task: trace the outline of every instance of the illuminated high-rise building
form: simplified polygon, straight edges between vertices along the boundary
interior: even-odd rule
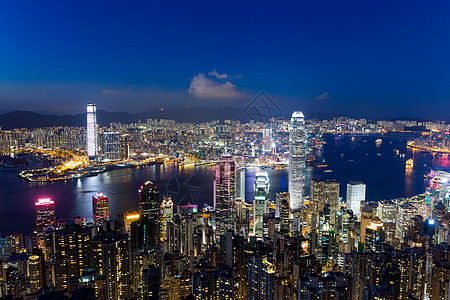
[[[259,254],[250,257],[247,268],[248,268],[248,299],[266,299],[264,300],[274,299],[274,294],[275,268],[273,264],[268,260],[268,254]]]
[[[309,212],[316,215],[322,211],[327,204],[329,205],[330,213],[330,225],[333,226],[333,229],[336,229],[336,221],[337,213],[339,209],[339,182],[334,180],[325,180],[311,179],[310,189]]]
[[[86,149],[89,159],[93,160],[97,159],[98,153],[98,133],[96,113],[96,105],[91,103],[90,103],[88,104],[87,105],[87,120],[86,143]]]
[[[265,153],[269,153],[271,151],[272,139],[272,129],[270,128],[266,128],[268,129],[263,129],[263,150]]]
[[[159,219],[159,212],[160,208],[159,199],[159,190],[157,186],[151,181],[146,181],[144,185],[140,187],[139,192],[139,200],[138,204],[139,210],[139,214],[143,217],[148,217],[152,219]]]
[[[306,131],[305,127],[304,116],[302,112],[297,111],[292,114],[290,123],[289,150],[289,185],[290,203],[292,211],[299,210],[303,202],[303,193],[305,177],[306,149]]]
[[[63,290],[68,288],[70,278],[82,275],[82,271],[91,267],[91,239],[92,229],[87,227],[80,226],[80,225],[73,224],[67,226],[63,229],[56,231],[54,234],[55,260],[56,282],[58,289]]]
[[[242,169],[237,169],[236,174],[236,198],[239,198],[244,200],[245,202],[245,187],[246,169],[244,168]]]
[[[44,287],[45,283],[45,266],[44,268],[45,261],[42,253],[42,249],[37,249],[40,255],[33,255],[28,258],[28,266],[29,288],[29,293],[35,293]]]
[[[263,171],[258,171],[255,177],[254,191],[253,210],[253,234],[258,237],[263,237],[263,217],[266,212],[267,214],[268,207],[269,185],[269,180],[267,172]]]
[[[361,202],[365,202],[366,190],[366,186],[363,182],[359,181],[352,181],[347,184],[347,196],[346,198],[347,208],[351,209],[355,215],[359,218],[361,215]]]
[[[235,209],[235,181],[236,173],[235,162],[230,154],[224,153],[220,156],[219,161],[215,168],[214,195],[213,197],[214,201],[214,208],[216,212],[216,235],[221,236],[225,234],[227,230],[231,229],[234,230],[236,216]]]
[[[276,217],[280,219],[281,226],[280,227],[281,232],[285,233],[289,233],[290,229],[290,214],[289,193],[285,192],[281,192],[283,193],[277,193],[276,196]]]
[[[55,226],[56,222],[55,213],[55,202],[49,198],[38,199],[35,203],[36,215],[36,232],[39,234],[43,233],[44,229],[50,226]]]
[[[92,196],[93,214],[93,219],[94,223],[97,227],[102,225],[104,221],[109,221],[109,200],[107,196],[102,193],[97,193],[96,195]]]
[[[130,254],[130,246],[128,236],[127,234],[119,234],[108,227],[108,230],[99,235],[94,237],[91,244],[92,252],[92,264],[99,274],[107,276],[107,284],[106,288],[109,299],[122,299],[129,298],[132,285]]]
[[[124,220],[123,222],[125,227],[125,231],[130,235],[131,235],[131,225],[132,223],[137,221],[140,219],[140,215],[136,212],[126,212],[124,216]]]
[[[121,157],[121,148],[120,133],[118,132],[110,132],[108,131],[103,133],[103,149],[104,159],[109,160],[119,160]]]
[[[160,207],[161,207],[161,241],[164,241],[166,236],[166,230],[167,222],[168,222],[172,221],[173,215],[173,203],[170,196],[168,197],[164,197]]]
[[[132,225],[136,229],[133,234],[133,228],[132,233],[136,238],[138,245],[155,246],[160,243],[160,213],[159,190],[157,186],[152,181],[147,181],[139,190],[139,200],[138,205],[140,220]]]
[[[121,136],[120,137],[120,158],[123,159],[128,159],[129,157],[129,153],[130,143],[129,134],[125,134]]]

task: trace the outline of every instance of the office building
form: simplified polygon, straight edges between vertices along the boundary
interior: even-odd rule
[[[100,275],[106,275],[107,279],[107,284],[106,288],[109,299],[124,299],[131,296],[132,281],[131,272],[130,247],[128,235],[115,232],[112,228],[109,228],[93,238],[92,239],[92,261],[93,267],[97,270]]]
[[[87,104],[87,119],[86,142],[86,146],[87,154],[90,160],[94,160],[97,159],[98,155],[98,133],[96,113],[96,106],[97,105],[89,103],[91,104]]]
[[[36,231],[38,234],[42,234],[45,228],[56,225],[55,210],[55,202],[49,198],[42,198],[35,202],[36,218]]]
[[[254,187],[253,213],[253,235],[259,237],[263,237],[263,217],[265,213],[267,213],[268,209],[269,185],[269,180],[268,173],[264,171],[260,171],[256,173]]]
[[[281,192],[283,193],[277,193],[276,196],[276,213],[275,217],[280,219],[280,231],[284,233],[289,233],[290,231],[290,200],[289,193],[285,192]]]
[[[237,169],[236,174],[236,198],[239,198],[244,200],[245,202],[245,186],[246,169],[244,168],[240,169]]]
[[[129,134],[125,134],[120,136],[120,158],[123,159],[128,159],[130,154],[130,136]]]
[[[173,217],[173,204],[172,200],[170,196],[166,197],[164,197],[160,207],[161,213],[161,241],[165,241],[166,235],[167,222],[171,222]]]
[[[103,151],[104,159],[107,160],[112,160],[112,161],[121,159],[121,140],[120,133],[118,132],[111,132],[107,131],[103,133]]]
[[[334,180],[330,180],[322,181],[324,180],[313,179],[311,181],[310,188],[309,211],[311,215],[317,214],[323,210],[325,205],[329,204],[330,214],[330,225],[336,230],[337,218],[337,213],[339,209],[339,182]]]
[[[160,215],[159,188],[152,182],[148,180],[139,190],[139,199],[138,206],[140,218],[137,222],[132,223],[132,239],[135,239],[137,244],[135,246],[140,249],[144,246],[149,246],[153,247],[159,245],[161,239],[160,230],[160,226],[161,222]]]
[[[56,283],[58,289],[62,290],[67,289],[70,278],[82,275],[82,271],[89,268],[91,264],[91,251],[95,251],[91,247],[91,234],[92,230],[88,227],[73,224],[67,226],[63,229],[54,232],[55,261]]]
[[[44,271],[44,265],[45,261],[42,259],[44,258],[37,255],[33,255],[28,258],[28,265],[29,289],[29,293],[35,293],[37,292],[44,287],[45,274]]]
[[[306,131],[305,127],[304,116],[302,112],[297,111],[292,114],[290,123],[289,148],[289,184],[290,204],[292,210],[299,210],[303,203],[303,195],[305,176],[306,150]]]
[[[97,193],[96,195],[92,196],[93,214],[93,220],[95,225],[97,226],[101,226],[105,221],[109,221],[109,200],[107,196],[102,193]]]
[[[224,153],[220,157],[219,161],[215,168],[215,175],[213,193],[214,205],[214,209],[216,212],[216,235],[221,236],[225,234],[227,230],[231,229],[234,230],[236,217],[235,206],[235,185],[236,173],[235,162],[230,154]]]
[[[361,215],[361,203],[365,201],[366,191],[366,186],[363,182],[359,181],[352,181],[347,184],[347,191],[346,198],[347,208],[353,210],[354,215],[356,215],[359,219]]]
[[[138,203],[139,213],[142,218],[149,218],[153,220],[159,219],[159,212],[160,208],[159,197],[159,190],[157,186],[151,181],[147,181],[140,187],[139,192],[139,201]]]

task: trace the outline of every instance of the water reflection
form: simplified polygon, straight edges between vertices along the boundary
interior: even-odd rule
[[[110,213],[113,218],[124,211],[137,211],[137,188],[147,180],[153,180],[160,189],[161,194],[173,193],[174,203],[183,204],[189,202],[197,204],[201,207],[205,204],[212,205],[213,185],[213,167],[201,166],[188,166],[180,167],[175,163],[159,165],[116,170],[96,176],[71,181],[48,184],[31,183],[18,178],[16,172],[0,171],[0,233],[19,231],[31,232],[34,227],[34,203],[38,197],[52,197],[56,203],[56,215],[71,221],[74,216],[83,216],[92,221],[92,202],[91,197],[99,191],[105,193],[110,198]],[[352,180],[363,180],[367,185],[367,200],[376,200],[396,198],[422,193],[425,188],[424,174],[429,173],[430,167],[441,170],[449,170],[450,162],[446,156],[437,157],[427,154],[406,149],[406,141],[397,138],[383,137],[383,143],[377,147],[375,140],[379,137],[371,136],[356,136],[353,142],[350,136],[326,136],[322,152],[318,154],[318,161],[328,167],[306,166],[305,195],[309,194],[309,183],[312,178],[327,179],[337,179],[340,183],[340,195],[345,198],[346,184]],[[275,199],[276,192],[288,191],[288,169],[267,169],[270,183],[270,198]],[[252,201],[254,179],[257,168],[247,168],[246,173],[246,202]],[[410,158],[414,158],[414,167],[408,171],[405,167],[405,161]],[[394,153],[396,149],[407,157],[401,158]]]

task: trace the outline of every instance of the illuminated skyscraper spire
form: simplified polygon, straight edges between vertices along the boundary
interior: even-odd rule
[[[289,189],[291,210],[298,210],[301,206],[303,202],[303,191],[305,179],[306,135],[304,117],[303,113],[299,111],[295,111],[292,115],[290,125],[289,148]]]
[[[97,158],[98,154],[98,135],[97,128],[96,109],[96,105],[94,104],[89,103],[88,105],[87,103],[87,121],[86,142],[87,142],[86,147],[87,154],[89,158],[89,159],[94,160]]]

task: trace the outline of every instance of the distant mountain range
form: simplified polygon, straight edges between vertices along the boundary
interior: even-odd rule
[[[113,122],[118,122],[127,124],[132,123],[136,123],[140,120],[145,123],[147,119],[172,119],[178,122],[192,122],[199,123],[214,120],[224,120],[229,119],[233,120],[239,117],[242,111],[238,108],[224,107],[226,108],[196,108],[152,111],[134,114],[126,112],[109,112],[102,110],[97,110],[97,121],[100,126],[108,126]],[[45,114],[28,111],[13,111],[0,114],[0,128],[6,130],[16,128],[32,128],[58,126],[86,126],[86,113],[74,115],[59,115]]]
[[[102,110],[97,110],[97,121],[100,126],[108,126],[113,122],[118,122],[126,124],[133,123],[137,123],[140,119],[144,124],[147,119],[172,119],[178,122],[185,122],[198,123],[207,122],[213,120],[240,120],[246,122],[251,118],[246,114],[242,108],[223,107],[219,108],[195,108],[151,111],[142,113],[114,112],[109,112]],[[0,128],[6,130],[16,128],[33,128],[59,126],[75,126],[79,127],[86,126],[86,113],[74,115],[61,115],[47,114],[28,111],[14,111],[12,112],[0,113]],[[320,120],[331,119],[343,116],[337,113],[323,113],[311,112],[304,115],[309,119],[315,118]],[[410,120],[423,121],[422,119],[403,117],[396,119],[403,120]],[[286,119],[291,116],[279,116]],[[388,119],[394,120],[392,117]]]

